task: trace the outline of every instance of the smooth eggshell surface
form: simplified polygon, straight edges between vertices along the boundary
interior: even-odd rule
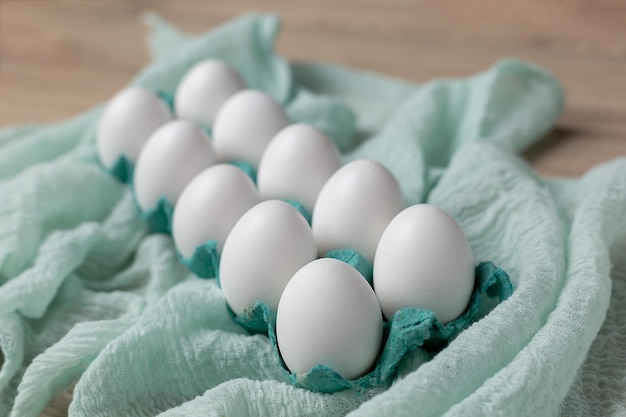
[[[291,372],[298,373],[306,372],[316,365],[320,364],[328,366],[347,379],[353,379],[363,375],[373,366],[381,346],[383,321],[379,305],[375,295],[367,281],[353,267],[339,260],[327,258],[311,262],[297,272],[286,287],[281,298],[277,313],[276,333],[278,346],[283,360]]]
[[[153,208],[161,197],[166,198],[169,203],[174,205],[183,189],[198,173],[212,165],[217,161],[208,137],[197,123],[191,121],[178,119],[170,122],[158,129],[150,138],[144,147],[138,158],[134,174],[133,182],[137,201],[143,210],[148,210]]]
[[[440,322],[444,324],[460,316],[466,309],[474,287],[474,261],[470,245],[462,229],[454,219],[440,208],[427,204],[418,204],[405,209],[392,220],[384,232],[378,246],[374,263],[374,288],[385,317],[390,319],[397,310],[404,307],[412,307],[432,310]]]
[[[172,226],[173,238],[178,251],[186,258],[190,258],[197,247],[211,240],[216,240],[218,251],[220,251],[231,229],[244,213],[259,202],[258,193],[252,180],[240,169],[228,164],[218,164],[207,169],[196,176],[185,188],[179,198],[174,211]]]
[[[275,198],[296,200],[301,203],[311,212],[320,191],[326,182],[341,165],[341,157],[337,148],[330,138],[313,126],[305,124],[294,124],[283,129],[272,139],[265,151],[261,160],[257,176],[257,184],[261,197],[265,199]]]
[[[227,99],[239,91],[245,88],[245,84],[235,70],[222,61],[214,60],[207,60],[199,63],[191,68],[180,82],[175,95],[175,108],[178,117],[188,119],[211,126],[214,122],[217,112]]]
[[[403,209],[405,204],[403,196],[397,181],[383,165],[371,160],[356,160],[345,165],[336,172],[323,187],[318,197],[312,216],[312,227],[321,257],[331,249],[351,249],[355,250],[372,262],[380,236],[393,217]]]
[[[257,300],[266,304],[272,311],[276,311],[280,297],[287,283],[298,269],[316,258],[317,253],[313,236],[309,225],[302,215],[292,206],[279,200],[268,200],[258,204],[245,213],[232,229],[224,245],[220,262],[219,276],[221,288],[228,303],[235,314],[242,314],[247,307],[254,305]]]
[[[98,125],[96,145],[100,159],[105,167],[111,168],[118,158],[123,155],[131,162],[135,162],[142,148],[152,133],[162,125],[171,120],[172,116],[168,106],[151,91],[138,87],[130,87],[118,93],[110,100],[102,114]]]
[[[282,107],[270,96],[262,92],[254,90],[244,90],[239,92],[226,101],[217,114],[213,129],[214,145],[219,159],[224,162],[241,161],[248,163],[257,168],[262,155],[267,145],[276,134],[289,123],[288,117]]]

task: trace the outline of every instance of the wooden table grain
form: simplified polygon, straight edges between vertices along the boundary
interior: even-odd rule
[[[532,61],[554,72],[561,80],[567,92],[567,108],[555,131],[527,152],[526,156],[541,174],[552,176],[578,176],[598,163],[626,154],[626,2],[542,1],[503,1],[343,0],[262,1],[142,0],[0,0],[0,125],[31,121],[54,121],[69,117],[105,100],[122,87],[149,60],[144,40],[147,30],[140,20],[145,11],[155,11],[188,32],[198,33],[246,11],[254,10],[278,13],[285,19],[277,50],[291,59],[325,61],[366,69],[420,83],[436,77],[465,76],[486,68],[502,57],[515,56]]]
[[[252,10],[279,13],[284,19],[277,50],[290,59],[333,62],[421,83],[433,78],[465,76],[487,68],[500,58],[513,56],[532,61],[554,72],[567,90],[567,107],[553,132],[524,154],[541,174],[549,176],[578,176],[597,164],[626,154],[626,1],[517,1],[475,0],[466,2],[421,0],[271,0],[267,1],[137,0],[0,0],[0,125],[28,122],[50,122],[70,117],[105,100],[121,88],[149,60],[144,40],[147,30],[140,20],[145,12],[153,10],[189,33],[199,33],[244,12]],[[56,399],[55,409],[63,409],[72,398],[67,396]]]

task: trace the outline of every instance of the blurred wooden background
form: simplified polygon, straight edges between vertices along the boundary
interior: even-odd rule
[[[447,1],[393,0],[215,1],[192,0],[0,0],[0,125],[30,121],[53,121],[69,117],[105,100],[124,85],[149,60],[144,41],[147,28],[141,23],[141,14],[152,9],[188,32],[198,33],[246,11],[253,10],[278,12],[285,20],[277,50],[291,59],[328,61],[373,71],[417,82],[424,82],[434,77],[465,76],[488,67],[501,57],[516,56],[533,61],[553,71],[562,81],[568,94],[567,109],[554,132],[527,152],[526,156],[542,174],[551,176],[580,175],[595,164],[626,153],[626,2],[476,0],[467,2]]]

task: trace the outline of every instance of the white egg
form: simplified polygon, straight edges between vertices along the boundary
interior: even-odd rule
[[[240,169],[228,164],[218,164],[207,169],[196,176],[185,188],[179,198],[174,211],[172,225],[173,238],[178,251],[186,258],[190,258],[197,247],[211,240],[217,240],[217,248],[220,252],[225,240],[232,228],[245,212],[259,202],[258,193],[252,180]]]
[[[277,315],[276,330],[278,346],[284,362],[291,372],[298,373],[306,372],[316,365],[320,364],[328,366],[347,379],[353,379],[363,375],[373,366],[381,346],[383,322],[379,305],[375,295],[370,286],[358,271],[342,261],[326,258],[311,262],[298,271],[287,285],[280,300]]]
[[[197,123],[185,120],[174,120],[159,128],[150,138],[142,150],[137,161],[133,179],[136,197],[140,207],[144,210],[152,209],[162,196],[171,204],[174,205],[183,189],[198,173],[212,165],[217,161],[208,136]]]
[[[222,106],[217,115],[213,129],[214,143],[217,154],[221,161],[227,162],[234,161],[242,161],[248,163],[257,168],[262,155],[267,145],[276,134],[289,123],[288,117],[282,107],[275,100],[265,93],[254,90],[244,90],[234,95]]]
[[[341,165],[341,156],[334,142],[318,129],[310,125],[304,124],[294,124],[283,129],[271,140],[264,153],[260,163],[257,178],[257,184],[261,197],[265,199],[277,198],[282,199],[293,199],[303,204],[308,211],[312,211],[319,192],[327,181]]]
[[[130,87],[119,92],[110,100],[102,114],[98,126],[96,144],[100,159],[105,167],[111,168],[119,157],[123,155],[131,162],[135,162],[144,144],[155,130],[172,119],[171,112],[166,104],[150,91],[139,87]]]
[[[374,288],[385,317],[390,319],[397,310],[404,307],[412,307],[432,310],[440,322],[445,324],[461,315],[466,309],[474,287],[474,262],[470,244],[458,223],[443,210],[428,204],[418,204],[405,209],[392,220],[382,235],[378,246],[374,263]]]
[[[383,165],[371,160],[357,160],[343,166],[326,183],[319,194],[312,216],[312,228],[321,256],[333,249],[354,249],[372,263],[380,236],[392,218],[404,208],[405,202],[397,181]]]
[[[214,60],[205,60],[192,67],[185,75],[179,84],[175,97],[175,108],[178,117],[190,119],[210,126],[213,125],[217,112],[227,99],[239,91],[245,88],[245,84],[235,70],[222,61]]]
[[[247,307],[254,305],[257,300],[266,304],[272,311],[276,311],[281,294],[290,278],[304,265],[316,258],[317,253],[313,236],[310,227],[302,215],[290,205],[278,200],[269,200],[258,204],[245,213],[232,229],[224,245],[220,262],[219,276],[221,288],[228,303],[235,314],[242,314]]]

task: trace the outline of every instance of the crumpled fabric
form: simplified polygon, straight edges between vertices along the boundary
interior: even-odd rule
[[[321,126],[338,144],[346,161],[366,157],[383,162],[397,177],[408,203],[427,202],[440,206],[458,220],[467,235],[477,261],[492,261],[508,273],[516,289],[510,298],[486,312],[433,358],[418,348],[400,363],[397,376],[391,387],[323,394],[295,387],[285,381],[267,336],[250,334],[233,322],[215,280],[198,279],[179,262],[170,236],[150,233],[146,223],[135,211],[130,190],[98,167],[93,136],[101,107],[59,124],[6,127],[0,134],[0,416],[37,416],[54,396],[76,382],[70,416],[386,416],[527,416],[546,415],[587,416],[621,415],[626,411],[625,322],[626,276],[626,160],[618,159],[596,167],[578,179],[543,179],[517,155],[548,132],[564,108],[564,97],[558,81],[547,71],[518,60],[503,60],[481,73],[466,78],[437,80],[420,86],[371,74],[324,64],[287,62],[272,51],[280,22],[274,15],[246,15],[197,37],[186,36],[156,17],[150,18],[152,62],[131,82],[171,94],[187,69],[202,58],[215,57],[226,60],[240,72],[248,85],[268,92],[282,102],[290,102],[289,117]]]

